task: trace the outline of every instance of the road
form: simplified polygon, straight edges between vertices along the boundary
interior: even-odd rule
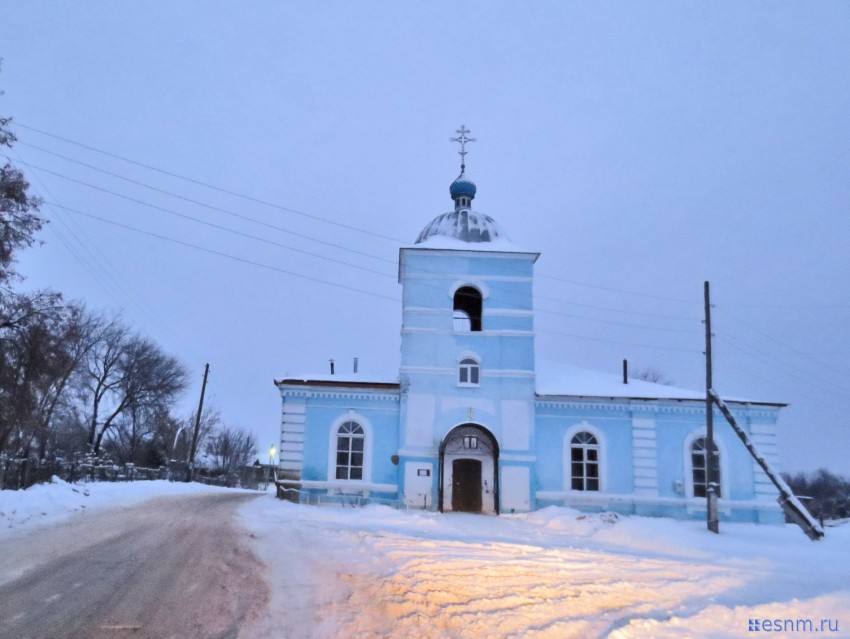
[[[0,546],[0,638],[7,639],[169,639],[237,638],[241,626],[266,605],[269,595],[264,576],[264,567],[250,551],[246,532],[236,521],[234,510],[253,495],[242,493],[216,493],[155,499],[139,505],[79,516],[65,523],[5,538]]]

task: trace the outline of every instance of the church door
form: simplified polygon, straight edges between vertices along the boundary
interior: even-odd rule
[[[481,513],[482,509],[482,465],[480,460],[472,459],[457,459],[452,461],[452,511]]]

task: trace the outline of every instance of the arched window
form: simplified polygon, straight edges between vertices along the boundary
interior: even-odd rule
[[[594,435],[586,431],[581,431],[572,437],[570,444],[571,474],[571,490],[596,491],[600,490],[599,455],[600,447],[598,441]]]
[[[716,493],[719,498],[721,496],[720,477],[720,458],[719,451],[715,443],[713,447],[713,465],[711,476],[708,475],[707,452],[706,437],[699,437],[693,441],[690,447],[691,463],[693,483],[693,497],[705,497],[707,493],[707,488],[709,483],[715,484]]]
[[[476,360],[470,357],[466,357],[460,361],[458,371],[458,380],[459,384],[472,385],[478,385],[480,376],[480,365]]]
[[[456,291],[453,299],[454,321],[454,330],[459,331],[482,331],[482,295],[480,291],[471,286],[463,286]]]
[[[365,432],[362,426],[354,421],[346,421],[340,425],[337,434],[336,479],[341,480],[363,480]]]

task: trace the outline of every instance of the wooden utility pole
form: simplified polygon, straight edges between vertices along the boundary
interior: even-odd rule
[[[712,342],[710,304],[710,292],[709,281],[704,282],[705,327],[706,331],[705,335],[706,377],[706,428],[705,457],[707,521],[708,530],[715,533],[719,533],[719,515],[716,489],[714,479],[717,475],[715,469],[716,460],[714,455],[713,416],[713,391],[712,368]]]
[[[193,434],[189,456],[189,481],[193,480],[194,472],[194,461],[199,437],[201,417],[202,413],[205,393],[209,370],[209,365],[207,362],[205,369],[198,409],[196,414]]]

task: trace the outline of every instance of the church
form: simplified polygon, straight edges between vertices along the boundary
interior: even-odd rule
[[[413,244],[400,248],[398,270],[402,294],[401,352],[398,373],[379,379],[352,373],[290,376],[275,382],[282,398],[278,485],[282,493],[310,502],[343,502],[346,498],[442,512],[524,513],[555,504],[585,511],[705,519],[708,483],[717,485],[721,521],[783,522],[774,485],[731,430],[716,429],[713,450],[707,451],[705,391],[688,390],[536,360],[532,287],[537,253],[515,247],[494,219],[473,209],[477,187],[465,172],[467,129],[460,128],[461,172],[448,188],[454,207],[426,224]],[[776,427],[782,404],[751,401],[728,401],[731,411],[769,464],[776,464]],[[707,458],[714,454],[716,473],[708,477]]]

